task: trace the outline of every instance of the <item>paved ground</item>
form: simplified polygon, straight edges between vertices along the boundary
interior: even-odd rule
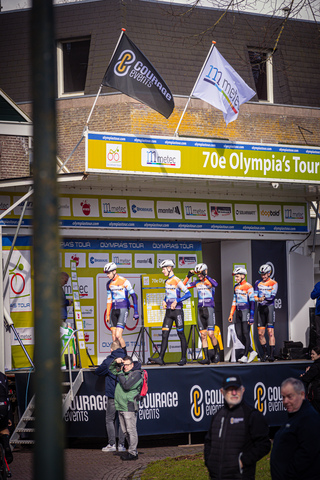
[[[67,448],[65,451],[65,480],[119,480],[126,479],[138,480],[140,477],[140,472],[151,462],[168,457],[174,457],[182,455],[197,453],[203,451],[203,445],[180,446],[146,447],[138,448],[140,458],[136,461],[125,462],[121,460],[119,456],[112,453],[103,453],[100,448]],[[12,480],[33,480],[33,450],[25,447],[14,452],[14,462],[10,465],[12,476]]]

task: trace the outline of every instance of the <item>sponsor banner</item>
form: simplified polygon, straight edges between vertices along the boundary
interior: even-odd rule
[[[253,204],[237,204],[237,202],[234,206],[235,210],[235,220],[239,222],[257,222],[258,220],[258,216],[257,205]]]
[[[143,200],[137,199],[135,200],[131,200],[129,201],[130,209],[130,216],[133,218],[155,218],[154,203],[154,201],[148,200]]]
[[[27,204],[25,211],[24,216],[33,216],[33,197],[31,196],[26,200]],[[20,216],[22,212],[24,205],[25,202],[22,202],[22,203],[15,207],[13,211],[14,215]],[[15,203],[21,199],[21,196],[25,195],[23,194],[24,195],[18,196],[14,196],[13,199],[13,203]]]
[[[186,268],[191,269],[195,267],[197,263],[197,256],[196,254],[192,255],[183,255],[179,254],[178,257],[178,267],[181,268]]]
[[[284,212],[284,222],[289,223],[295,222],[300,223],[304,223],[306,220],[306,215],[304,206],[302,205],[296,206],[298,205],[285,205],[283,206]]]
[[[11,201],[10,196],[6,195],[1,195],[0,198],[0,213],[2,213],[6,211],[11,205]]]
[[[32,327],[27,327],[23,328],[16,328],[18,334],[20,338],[24,345],[34,345],[34,328]],[[20,346],[20,344],[16,336],[12,330],[11,331],[11,345],[14,346]]]
[[[203,203],[197,202],[184,202],[184,215],[187,220],[208,220],[207,205],[206,203],[202,202]]]
[[[128,217],[128,215],[127,200],[124,199],[104,198],[102,199],[101,200],[101,213],[102,217],[113,218],[124,218]]]
[[[107,253],[89,253],[88,256],[88,263],[90,268],[98,268],[102,270],[103,270],[105,264],[109,262],[109,254]]]
[[[106,147],[106,167],[109,168],[122,168],[122,145],[120,144],[107,144]]]
[[[71,215],[70,198],[66,197],[60,197],[59,195],[58,200],[58,212],[60,217],[70,217]]]
[[[82,316],[84,318],[94,316],[94,306],[89,306],[83,305],[81,306]]]
[[[78,281],[79,292],[81,300],[84,299],[94,299],[93,278],[91,277],[80,277],[79,276]]]
[[[210,220],[217,221],[233,221],[233,215],[232,204],[230,203],[220,203],[216,202],[218,203],[209,203]]]
[[[181,202],[177,201],[176,202],[172,201],[157,201],[157,217],[160,219],[182,219],[182,213]]]
[[[82,252],[76,252],[70,253],[66,252],[65,255],[65,266],[66,268],[70,268],[70,262],[75,260],[77,268],[86,268],[86,253]]]
[[[171,169],[179,169],[181,166],[181,155],[180,151],[176,150],[169,150],[149,148],[141,148],[141,162],[142,166],[151,167],[163,167]]]
[[[72,199],[73,215],[75,217],[99,217],[99,208],[98,199],[94,198],[86,198],[84,197],[80,198],[76,197]]]
[[[135,256],[135,268],[155,268],[154,263],[154,254],[140,254],[136,253]]]
[[[83,319],[83,326],[84,330],[93,330],[95,327],[95,323],[94,318],[87,318]]]
[[[18,250],[14,249],[9,264],[9,288],[10,310],[12,312],[32,312],[32,299],[31,276],[31,255],[30,250]],[[9,253],[5,251],[3,253],[4,264],[5,264]]]
[[[130,253],[112,253],[112,262],[114,262],[117,266],[117,268],[132,268],[132,254]]]
[[[282,223],[282,212],[281,205],[259,205],[259,212],[260,222]]]
[[[91,330],[86,330],[84,333],[84,338],[86,343],[94,343],[95,341],[95,332]]]
[[[160,264],[165,260],[169,259],[172,260],[175,266],[177,265],[176,262],[176,255],[171,253],[164,253],[162,254],[158,254],[157,257],[157,267],[160,268]]]
[[[309,230],[308,224],[307,203],[250,202],[244,203],[236,201],[230,202],[207,200],[192,201],[181,199],[167,201],[154,198],[117,198],[98,196],[94,197],[62,196],[60,200],[59,224],[61,228],[104,228],[114,230],[136,229],[143,230],[166,230],[209,231],[264,232],[303,233]],[[86,248],[92,245],[91,241],[70,240],[68,247],[76,249]],[[7,226],[17,225],[18,218],[5,218],[0,223]],[[70,215],[70,203],[78,210],[78,216]],[[141,242],[130,242],[123,242],[132,245],[135,250]],[[31,225],[32,220],[24,219],[23,225]],[[103,240],[95,249],[103,248]],[[90,205],[84,212],[83,211],[84,205]],[[9,197],[0,195],[0,204],[2,198]],[[109,240],[105,241],[106,245],[110,244]]]
[[[144,366],[148,373],[148,393],[140,403],[137,425],[139,436],[170,434],[190,432],[203,432],[208,431],[212,417],[223,405],[223,397],[220,391],[222,380],[225,375],[232,375],[235,371],[235,366],[211,367],[197,367],[181,369],[177,366],[162,368]],[[286,422],[288,416],[283,407],[280,388],[283,379],[290,377],[298,378],[312,362],[285,362],[274,364],[246,365],[241,367],[241,377],[245,387],[244,398],[247,403],[254,407],[264,415],[269,426],[279,426]],[[68,437],[98,437],[105,438],[105,413],[107,402],[105,395],[104,377],[95,375],[93,371],[84,370],[84,381],[64,418]],[[22,385],[25,380],[24,375],[17,374],[16,379],[22,392]],[[21,394],[21,413],[25,408],[25,396]],[[77,372],[72,372],[73,380]]]
[[[237,143],[218,141],[207,139],[142,136],[95,132],[88,132],[86,136],[86,172],[109,172],[106,163],[106,145],[115,143],[122,146],[122,167],[117,170],[122,173],[158,175],[163,176],[196,176],[202,178],[249,180],[289,182],[308,183],[320,183],[320,148],[290,145],[255,144],[242,142]],[[147,163],[146,158],[146,151],[160,151],[162,158],[177,156],[181,159],[180,166],[172,167],[169,162],[156,164],[156,161]]]

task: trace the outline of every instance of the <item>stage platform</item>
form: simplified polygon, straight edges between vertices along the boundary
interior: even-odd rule
[[[173,364],[159,365],[142,365],[147,370],[149,379],[149,388],[147,396],[141,401],[138,416],[138,435],[155,435],[199,432],[208,430],[211,416],[223,405],[223,398],[220,392],[221,381],[224,376],[236,373],[241,376],[245,389],[245,400],[264,414],[270,426],[279,426],[286,420],[286,413],[281,402],[280,387],[281,383],[285,378],[292,377],[298,378],[312,362],[305,360],[277,361],[273,363],[262,363],[258,361],[246,364],[224,362],[203,366],[193,361],[182,367]],[[94,366],[83,370],[84,381],[70,408],[64,417],[67,437],[106,437],[105,412],[106,399],[104,393],[104,377],[94,375]],[[20,412],[25,409],[26,386],[30,383],[27,395],[30,399],[32,395],[32,373],[30,382],[28,381],[29,371],[12,371],[16,378],[17,394]],[[76,369],[71,372],[74,379],[79,371]],[[67,381],[67,372],[63,371],[64,381]]]

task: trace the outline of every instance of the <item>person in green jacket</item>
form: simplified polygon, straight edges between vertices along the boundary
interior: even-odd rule
[[[134,362],[130,356],[126,356],[123,358],[116,358],[111,364],[109,368],[110,372],[117,376],[118,382],[116,386],[114,399],[115,403],[115,407],[119,414],[120,425],[128,443],[128,451],[119,457],[123,460],[137,460],[138,456],[137,447],[138,443],[137,422],[137,414],[139,406],[139,397],[143,382],[142,378],[141,365],[139,362]]]

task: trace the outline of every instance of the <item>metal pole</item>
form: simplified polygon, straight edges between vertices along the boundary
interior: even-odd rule
[[[56,126],[55,103],[55,53],[54,14],[52,0],[33,0],[31,24],[33,120],[34,124],[34,203],[33,215],[34,237],[35,340],[35,429],[34,480],[64,480],[63,442],[64,436],[62,414],[62,398],[59,327],[60,323],[59,282],[59,245],[58,222],[58,200],[56,174]]]

